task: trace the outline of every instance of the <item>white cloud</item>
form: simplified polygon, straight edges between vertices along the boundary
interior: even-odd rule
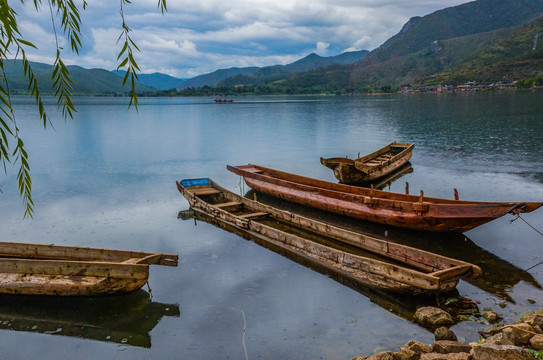
[[[328,47],[331,45],[328,43],[323,42],[319,41],[318,43],[317,41],[315,52],[319,55],[326,55]]]
[[[369,36],[365,35],[364,36],[353,43],[352,46],[344,50],[347,51],[357,51],[367,49],[369,44],[371,43],[371,39]]]
[[[444,7],[458,5],[466,0],[447,0],[440,2],[433,0],[413,0],[408,3],[398,0],[231,0],[226,2],[222,0],[172,0],[168,1],[168,12],[162,15],[155,0],[140,0],[124,6],[125,20],[133,30],[131,34],[142,51],[134,56],[144,72],[164,71],[173,76],[188,77],[226,67],[241,66],[262,66],[292,62],[314,51],[322,55],[335,55],[347,50],[374,49],[400,30],[403,25],[412,16],[427,14]],[[83,48],[79,57],[70,54],[67,48],[62,52],[67,63],[90,67],[116,68],[116,60],[120,45],[116,43],[120,30],[119,3],[106,0],[93,0],[82,13]],[[49,62],[53,59],[56,47],[47,8],[43,5],[41,12],[37,12],[31,4],[17,5],[23,35],[38,44],[39,52],[28,52],[33,60]],[[65,42],[57,28],[63,47]]]

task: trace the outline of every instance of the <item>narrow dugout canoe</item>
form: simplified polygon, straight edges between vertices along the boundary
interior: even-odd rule
[[[149,265],[156,265],[177,266],[179,255],[79,247],[5,242],[0,242],[0,294],[50,295],[67,296],[92,296],[115,295],[129,293],[139,289],[147,282],[149,275]]]
[[[479,277],[481,269],[474,265],[421,250],[389,242],[343,229],[266,205],[235,194],[219,186],[208,178],[202,179],[186,179],[176,183],[178,188],[195,212],[201,212],[232,229],[256,238],[271,246],[319,267],[360,284],[393,292],[414,294],[444,292],[453,289],[457,284],[461,276]],[[331,244],[347,244],[360,250],[356,253],[344,250],[348,246]]]
[[[347,184],[367,183],[373,181],[389,174],[407,163],[411,157],[414,144],[393,142],[378,150],[368,155],[353,160],[346,157],[320,158],[321,164],[333,170],[334,176],[341,182]]]
[[[418,230],[440,232],[465,232],[509,213],[525,213],[533,211],[543,205],[541,202],[492,202],[466,201],[424,197],[422,190],[420,196],[396,193],[340,184],[309,178],[251,164],[240,166],[227,166],[227,169],[243,177],[248,186],[260,192],[304,205],[335,213],[369,221],[393,226]]]

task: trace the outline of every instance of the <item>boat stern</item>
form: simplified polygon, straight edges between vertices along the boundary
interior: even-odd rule
[[[190,188],[194,188],[209,187],[211,184],[211,180],[208,178],[197,178],[195,179],[184,179],[180,181],[176,181],[176,185],[178,190],[181,194],[184,194],[185,189]]]

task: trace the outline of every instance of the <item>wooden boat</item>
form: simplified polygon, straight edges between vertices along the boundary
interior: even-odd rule
[[[509,292],[511,288],[522,282],[538,290],[543,288],[530,272],[516,266],[477,245],[465,234],[452,232],[448,233],[420,232],[406,231],[400,228],[388,228],[383,235],[383,225],[359,221],[355,219],[290,202],[284,201],[278,198],[257,192],[250,189],[244,196],[248,198],[258,197],[258,201],[267,205],[283,210],[291,212],[355,232],[420,249],[477,265],[482,267],[483,275],[475,279],[471,278],[464,278],[467,282],[476,287],[505,301],[513,302]]]
[[[148,280],[150,264],[156,265],[177,266],[179,255],[90,248],[52,245],[0,242],[0,294],[52,295],[67,296],[93,296],[112,295],[129,293],[141,288]]]
[[[383,191],[328,182],[292,174],[250,164],[241,166],[227,166],[227,169],[243,177],[247,185],[258,191],[290,201],[351,217],[388,225],[418,230],[442,232],[464,232],[509,213],[525,213],[533,211],[543,205],[541,202],[492,202],[466,201],[424,197],[422,190],[420,196]]]
[[[269,206],[243,197],[222,188],[208,178],[202,179],[188,179],[176,182],[178,188],[195,212],[203,212],[217,221],[237,231],[259,239],[268,245],[297,257],[307,262],[360,284],[394,292],[414,294],[442,292],[451,290],[457,285],[460,276],[470,275],[477,278],[481,273],[481,269],[474,265],[421,250],[389,242],[336,227]]]
[[[350,159],[346,157],[320,158],[321,163],[325,166],[333,170],[335,176],[341,183],[351,184],[364,183],[373,181],[389,174],[407,163],[411,157],[414,144],[393,142],[378,150],[368,155],[354,159]]]
[[[215,99],[214,102],[217,103],[233,103],[233,99]]]

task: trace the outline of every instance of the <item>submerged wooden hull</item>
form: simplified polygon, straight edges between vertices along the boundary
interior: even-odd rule
[[[465,232],[509,213],[520,212],[530,212],[540,207],[543,203],[495,202],[484,202],[453,200],[425,197],[402,194],[332,183],[279,171],[255,165],[250,164],[242,166],[227,166],[227,169],[243,177],[248,186],[258,191],[290,201],[327,211],[373,222],[399,227],[425,231],[444,232]]]
[[[48,295],[65,296],[93,296],[116,295],[129,293],[139,289],[147,282],[149,275],[149,265],[154,264],[172,266],[177,266],[178,255],[88,248],[65,246],[1,242],[0,247],[0,294]]]
[[[195,211],[201,211],[230,230],[256,238],[267,245],[281,250],[312,264],[357,283],[389,291],[414,294],[452,290],[458,282],[460,276],[470,274],[476,278],[482,271],[477,266],[457,260],[345,230],[266,205],[240,196],[223,189],[208,179],[196,179],[177,182],[178,188]],[[371,253],[372,257],[363,256],[317,242],[315,236],[350,245]]]
[[[320,160],[323,165],[333,170],[334,176],[341,182],[347,184],[354,184],[370,182],[386,176],[406,164],[411,158],[414,145],[405,143],[392,143],[366,156],[352,160],[347,158],[337,157],[325,159],[321,157]]]

